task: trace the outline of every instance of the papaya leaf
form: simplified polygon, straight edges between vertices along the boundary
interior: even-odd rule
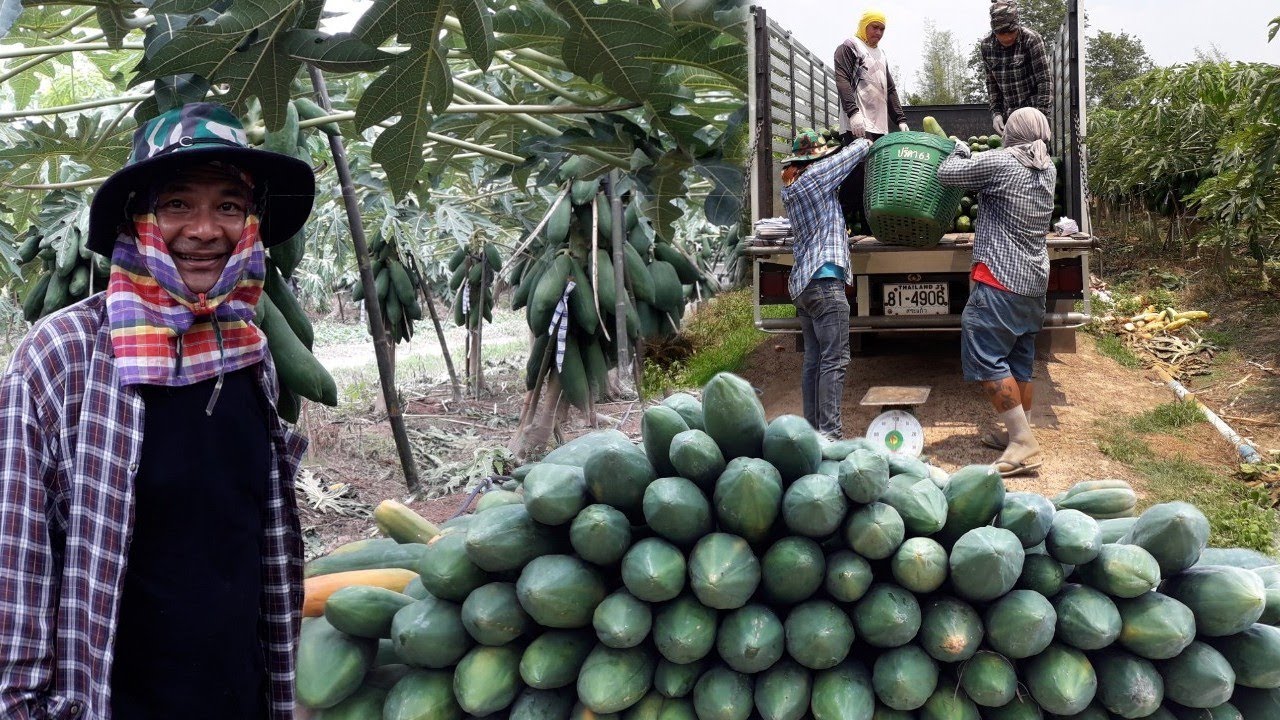
[[[291,98],[291,83],[301,68],[301,63],[288,55],[278,42],[262,41],[230,56],[217,77],[217,82],[230,84],[231,90],[227,98],[233,107],[243,109],[250,97],[257,97],[260,102],[263,117],[268,127],[280,127],[284,124],[287,107]]]
[[[493,17],[493,31],[500,34],[497,40],[498,46],[504,49],[539,46],[560,45],[568,33],[569,25],[553,11],[541,0],[526,0],[502,9]]]
[[[353,27],[352,34],[370,44],[378,47],[397,33],[397,15],[396,10],[398,0],[375,0],[368,9],[362,14]]]
[[[151,13],[158,16],[167,14],[186,15],[196,14],[206,9],[210,3],[197,0],[157,0],[149,3],[142,3],[149,6]]]
[[[109,46],[119,50],[125,37],[131,30],[125,25],[123,12],[119,6],[111,3],[98,7],[95,14],[99,27],[104,34]]]
[[[570,24],[562,46],[562,57],[570,70],[581,77],[593,82],[600,76],[604,86],[618,95],[637,102],[643,102],[663,69],[643,58],[661,53],[675,40],[669,20],[660,10],[624,3],[595,4],[592,0],[554,0],[553,8]]]
[[[485,0],[454,0],[454,10],[462,27],[462,34],[473,61],[481,70],[488,70],[493,57],[493,20]]]
[[[363,130],[398,114],[403,116],[410,115],[416,117],[426,112],[428,105],[439,112],[447,107],[452,95],[452,77],[449,73],[447,62],[435,47],[423,49],[416,48],[401,55],[366,88],[357,106],[355,121],[357,129]]]
[[[700,161],[693,166],[697,172],[712,181],[713,187],[704,201],[704,211],[708,221],[716,225],[728,226],[737,221],[742,213],[742,187],[744,179],[743,166],[719,159]]]
[[[296,29],[283,33],[280,43],[285,52],[292,58],[312,64],[327,72],[343,73],[381,70],[395,60],[397,56],[382,51],[349,32],[330,35],[316,30]]]
[[[249,52],[250,47],[260,53],[268,52],[275,39],[287,29],[292,11],[300,5],[300,0],[238,0],[228,11],[220,14],[213,23],[163,29],[167,40],[146,54],[137,67],[132,85],[170,75],[192,73],[216,82],[223,67],[238,53]],[[242,66],[253,62],[242,57],[237,59]]]
[[[425,162],[422,149],[430,126],[426,121],[405,116],[394,125],[384,130],[374,142],[371,152],[371,159],[382,165],[394,194],[401,198],[413,189],[419,174]]]
[[[723,30],[698,26],[685,29],[678,34],[673,42],[661,52],[643,56],[642,59],[663,65],[682,65],[709,71],[719,76],[726,87],[744,94],[747,89],[746,66],[746,50],[743,45],[731,42],[725,43]]]
[[[646,196],[653,200],[653,210],[655,218],[655,230],[661,237],[675,237],[675,225],[685,213],[675,201],[687,197],[685,171],[690,168],[691,162],[686,154],[678,150],[671,150],[666,153],[652,166],[636,173],[636,177],[646,189]]]
[[[423,50],[411,50],[403,55],[368,87],[357,106],[356,127],[363,129],[399,113],[401,119],[393,126],[383,131],[374,143],[371,153],[372,160],[382,165],[394,194],[400,198],[412,189],[424,164],[423,148],[430,125],[429,108],[444,109],[452,96],[452,79],[447,62],[437,46],[433,45]]]

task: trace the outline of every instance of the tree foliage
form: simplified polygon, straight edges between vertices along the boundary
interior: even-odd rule
[[[1194,216],[1203,226],[1193,241],[1199,246],[1219,249],[1227,257],[1244,254],[1252,259],[1266,284],[1266,262],[1275,259],[1280,247],[1280,184],[1276,180],[1280,149],[1280,66],[1262,63],[1226,63],[1202,62],[1155,70],[1119,88],[1136,100],[1130,108],[1098,111],[1090,120],[1090,187],[1095,194],[1108,201],[1134,201],[1169,214]]]
[[[325,70],[334,96],[335,116],[360,176],[361,192],[375,225],[390,215],[406,226],[422,226],[421,216],[485,227],[484,213],[523,234],[526,214],[537,220],[546,198],[534,189],[557,184],[572,159],[576,175],[593,176],[615,167],[629,174],[647,212],[669,233],[692,205],[720,225],[736,222],[745,132],[739,118],[745,95],[745,5],[736,0],[691,3],[572,0],[374,0],[362,9],[350,32],[327,32],[320,20],[331,13],[324,0],[80,0],[24,7],[10,0],[0,0],[0,43],[31,48],[28,56],[0,61],[0,102],[33,113],[30,118],[0,125],[0,182],[11,188],[0,206],[0,221],[18,229],[37,221],[38,198],[52,184],[93,185],[125,162],[130,134],[139,122],[179,103],[208,98],[233,105],[246,120],[251,139],[280,128],[290,100],[311,95],[307,64]],[[515,190],[525,204],[514,215],[504,198],[494,205],[466,202],[458,214],[436,214],[432,195],[445,205],[505,188]],[[331,173],[324,137],[305,129],[317,166]],[[67,110],[51,106],[114,95],[97,108]],[[520,106],[565,106],[565,113],[532,115],[516,112]],[[86,50],[34,56],[41,47],[83,45]],[[338,199],[332,194],[317,204],[317,218]],[[465,111],[470,104],[496,109]]]
[[[1123,31],[1116,33],[1103,30],[1087,40],[1086,62],[1088,101],[1091,108],[1102,107],[1115,109],[1132,106],[1135,100],[1131,92],[1121,89],[1125,84],[1153,69],[1155,65],[1145,48],[1140,38]]]
[[[912,93],[908,100],[912,105],[945,104],[955,104],[963,101],[965,94],[964,82],[965,62],[962,49],[951,30],[939,30],[932,21],[926,21],[923,48],[922,67],[917,71],[916,78],[917,92]]]

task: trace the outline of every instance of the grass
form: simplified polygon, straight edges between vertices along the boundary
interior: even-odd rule
[[[1160,405],[1147,412],[1132,418],[1129,422],[1130,427],[1134,432],[1142,434],[1160,433],[1177,434],[1172,432],[1202,422],[1206,419],[1199,407],[1192,403],[1177,401]]]
[[[1130,350],[1119,337],[1113,334],[1101,334],[1096,337],[1096,348],[1103,355],[1115,361],[1123,367],[1134,369],[1139,369],[1143,367],[1141,359]]]
[[[1103,453],[1143,475],[1149,505],[1182,500],[1196,505],[1208,517],[1211,527],[1210,545],[1217,547],[1248,547],[1262,552],[1275,553],[1280,535],[1280,513],[1270,507],[1268,498],[1220,470],[1178,455],[1169,456],[1156,451],[1162,438],[1176,436],[1179,430],[1204,421],[1199,409],[1186,403],[1171,402],[1135,416],[1106,423],[1101,430],[1099,444]]]
[[[768,336],[754,327],[752,294],[750,289],[742,289],[718,295],[691,316],[686,318],[681,334],[688,341],[691,351],[688,356],[665,367],[646,362],[641,392],[647,397],[659,396],[667,390],[700,388],[719,372],[738,371],[749,354]],[[780,310],[772,312],[785,312],[785,306],[778,306]]]

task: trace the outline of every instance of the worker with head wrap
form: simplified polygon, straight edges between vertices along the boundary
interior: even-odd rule
[[[989,106],[995,131],[1003,135],[1005,122],[1016,109],[1033,106],[1047,117],[1051,115],[1052,80],[1044,41],[1037,32],[1021,24],[1017,4],[1012,0],[993,0],[990,10],[992,32],[980,42],[980,53],[985,72]]]
[[[895,130],[907,131],[906,119],[885,54],[880,46],[886,27],[886,16],[881,12],[870,8],[860,17],[856,36],[843,41],[835,50],[834,61],[837,88],[841,110],[839,124],[843,141],[847,143],[856,138],[865,138],[872,141]],[[847,221],[866,216],[863,209],[864,167],[860,164],[841,187],[840,197]]]
[[[954,151],[937,170],[941,184],[977,191],[983,215],[975,230],[970,296],[961,316],[961,358],[965,380],[979,382],[1005,428],[984,434],[980,442],[1004,451],[994,465],[1004,477],[1028,472],[1040,466],[1040,448],[1032,431],[1027,414],[1032,405],[1032,378],[1036,336],[1044,320],[1049,269],[1045,235],[1053,213],[1056,173],[1047,146],[1051,134],[1047,118],[1036,108],[1016,109],[1004,129],[1005,147],[971,157],[968,143],[956,142]]]

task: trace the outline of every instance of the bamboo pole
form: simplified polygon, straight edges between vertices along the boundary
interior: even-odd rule
[[[621,382],[631,364],[628,347],[629,336],[627,332],[626,320],[630,294],[626,284],[623,230],[625,222],[621,207],[621,198],[616,189],[621,175],[618,170],[611,170],[607,178],[607,192],[614,221],[612,228],[612,249],[616,291],[615,314],[615,324],[618,377],[624,391],[627,386]]]
[[[380,311],[376,292],[366,292],[364,300],[374,341],[374,350],[389,421],[408,489],[413,492],[419,489],[420,481],[409,442],[395,385],[393,352]],[[371,291],[375,286],[368,246],[364,233],[357,199],[341,136],[328,136],[329,142],[340,184],[363,286]],[[328,111],[332,108],[322,72],[309,64],[308,69],[319,104]]]
[[[457,374],[447,344],[446,336],[436,309],[433,296],[428,289],[424,287],[423,292],[427,302],[428,311],[439,341],[444,359],[451,383],[453,403],[457,404],[461,402],[462,398]]]

